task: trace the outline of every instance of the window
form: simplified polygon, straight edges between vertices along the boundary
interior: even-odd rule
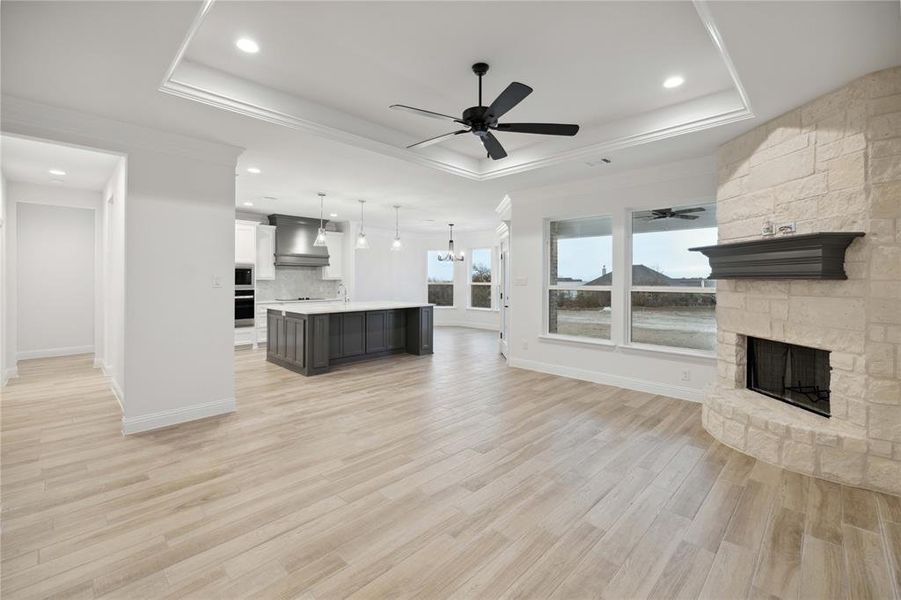
[[[480,249],[473,249],[471,253],[470,284],[470,307],[488,309],[492,308],[493,289],[492,278],[492,251],[489,247]]]
[[[547,229],[548,249],[547,314],[547,333],[552,334],[610,340],[611,333],[612,237],[612,221],[610,217],[593,217],[570,220],[550,221]]]
[[[454,261],[442,262],[438,260],[438,256],[447,253],[444,251],[428,251],[427,262],[427,270],[428,302],[440,306],[454,306],[454,289],[453,285],[454,273]]]
[[[682,207],[637,211],[632,214],[632,279],[630,292],[631,306],[631,342],[710,351],[714,351],[716,338],[715,305],[715,282],[705,279],[710,273],[708,262],[702,254],[688,251],[690,247],[716,244],[717,238],[715,204],[703,204]]]

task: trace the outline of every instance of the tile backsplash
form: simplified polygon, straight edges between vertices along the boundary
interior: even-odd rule
[[[336,298],[339,281],[327,280],[322,280],[322,269],[318,267],[278,267],[276,271],[276,276],[274,280],[258,280],[256,284],[256,298],[258,302],[286,298],[308,297],[313,298]]]

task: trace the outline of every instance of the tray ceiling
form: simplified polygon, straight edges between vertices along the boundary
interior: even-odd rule
[[[510,2],[481,3],[337,2],[208,2],[203,6],[161,87],[164,91],[293,128],[300,129],[476,180],[490,179],[570,160],[599,158],[609,151],[752,117],[738,78],[704,4],[687,2],[565,3]],[[536,91],[507,115],[507,122],[576,122],[583,127],[575,138],[498,133],[510,156],[500,161],[488,160],[474,136],[462,135],[433,147],[407,151],[406,145],[453,130],[441,122],[389,110],[388,104],[400,103],[454,115],[477,103],[477,80],[469,66],[482,59],[492,66],[484,81],[483,104],[487,104],[513,80],[528,84]],[[240,37],[253,38],[261,47],[257,54],[245,54],[234,46]],[[675,73],[685,78],[684,86],[664,90],[662,80]]]

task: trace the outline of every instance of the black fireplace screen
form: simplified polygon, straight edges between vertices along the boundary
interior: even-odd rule
[[[829,352],[817,349],[756,338],[747,337],[747,387],[753,390],[824,416],[830,416],[830,379]]]

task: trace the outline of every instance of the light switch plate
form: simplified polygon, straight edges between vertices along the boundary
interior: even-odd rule
[[[212,279],[212,287],[215,288],[221,288],[222,286],[222,280],[221,276],[213,276]]]

